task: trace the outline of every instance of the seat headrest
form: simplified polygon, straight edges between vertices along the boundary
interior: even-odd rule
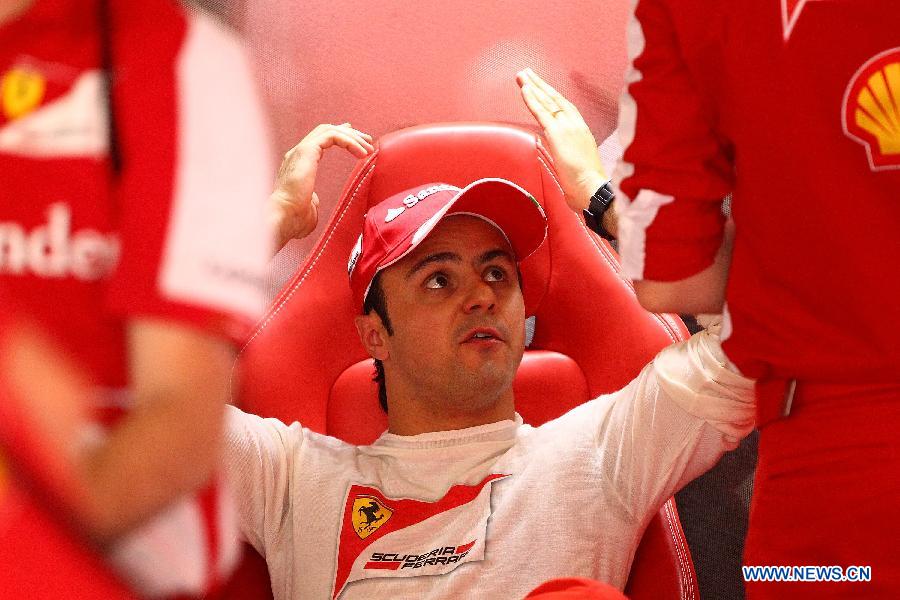
[[[525,422],[537,425],[558,417],[589,399],[587,384],[583,372],[572,359],[556,352],[544,351],[526,351],[516,375],[514,390],[517,411],[521,414]],[[371,444],[387,427],[387,418],[377,401],[377,387],[373,379],[374,372],[372,360],[365,360],[352,365],[339,376],[332,389],[327,408],[327,434],[350,443],[361,445]]]

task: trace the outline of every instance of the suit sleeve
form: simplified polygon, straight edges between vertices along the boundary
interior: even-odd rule
[[[228,406],[225,435],[224,463],[229,482],[234,490],[239,512],[241,534],[263,557],[269,541],[278,535],[290,505],[290,476],[303,439],[299,424],[288,426],[275,419],[264,419],[255,415],[247,414],[232,406]]]
[[[114,130],[122,161],[114,208],[120,234],[120,259],[108,285],[107,302],[109,309],[120,316],[150,316],[180,321],[240,341],[261,313],[264,305],[263,283],[273,239],[263,213],[273,174],[267,128],[245,49],[234,35],[207,18],[160,0],[112,4],[112,54]]]
[[[628,49],[631,62],[620,106],[619,128],[624,154],[613,175],[621,193],[619,236],[623,267],[632,280],[676,281],[694,274],[711,265],[722,241],[724,220],[721,211],[722,200],[732,189],[732,170],[727,143],[716,133],[717,115],[713,102],[701,90],[708,89],[708,69],[717,63],[714,59],[686,61],[693,51],[709,56],[715,53],[716,41],[707,38],[713,34],[692,30],[699,20],[696,14],[683,15],[670,8],[668,0],[638,0],[628,27]],[[674,17],[676,13],[685,23],[678,28]]]
[[[590,427],[597,464],[608,492],[617,495],[624,510],[638,520],[659,506],[680,488],[712,467],[726,451],[734,449],[742,438],[749,434],[754,424],[754,399],[753,382],[730,369],[716,336],[704,331],[684,342],[667,347],[625,388],[613,394],[601,397],[577,408],[564,417],[572,428]],[[574,431],[571,437],[576,438],[581,435]]]

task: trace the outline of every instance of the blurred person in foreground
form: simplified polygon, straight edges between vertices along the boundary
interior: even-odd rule
[[[10,394],[21,406],[22,420],[70,475],[74,493],[58,498],[64,517],[140,596],[151,597],[198,596],[216,592],[238,559],[233,507],[219,473],[223,413],[235,346],[262,311],[265,269],[272,243],[265,202],[271,174],[265,125],[243,48],[230,33],[207,19],[166,0],[132,3],[91,0],[4,1],[0,10],[0,295],[14,311],[0,336],[13,347],[3,354],[3,376]],[[26,353],[15,340],[17,326],[33,342]]]
[[[895,0],[785,0],[762,2],[639,0],[628,31],[631,66],[621,104],[619,129],[626,151],[615,175],[622,193],[619,233],[622,261],[643,305],[651,310],[685,313],[724,311],[723,348],[742,373],[757,380],[759,453],[744,561],[747,566],[836,566],[825,582],[747,582],[748,598],[883,598],[900,596],[900,523],[894,514],[900,503],[900,283],[897,277],[900,237],[900,13]],[[871,566],[871,581],[840,581],[850,566]],[[722,215],[722,199],[731,193],[733,228]]]

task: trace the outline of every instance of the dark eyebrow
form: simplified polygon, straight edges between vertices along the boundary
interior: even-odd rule
[[[478,259],[478,264],[483,264],[494,260],[498,258],[504,258],[513,264],[515,264],[515,260],[510,252],[497,248],[484,253]]]
[[[462,258],[458,254],[451,252],[443,252],[439,253],[433,254],[427,256],[416,264],[407,272],[406,276],[407,280],[430,264],[438,262],[462,262]]]

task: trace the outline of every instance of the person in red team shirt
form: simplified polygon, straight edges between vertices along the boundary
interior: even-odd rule
[[[35,429],[70,468],[80,489],[66,505],[72,520],[141,596],[203,595],[215,591],[238,559],[233,509],[217,474],[223,414],[235,346],[265,304],[262,283],[272,244],[265,203],[272,175],[265,125],[243,49],[227,30],[166,0],[132,3],[91,0],[36,0],[4,3],[0,11],[0,295],[14,307],[14,320],[42,333],[44,353],[5,378],[26,404]],[[72,396],[66,406],[34,404],[42,397],[67,398],[44,387],[53,371],[77,371],[91,385],[87,399]]]
[[[626,151],[614,177],[621,190],[619,233],[624,268],[635,281],[638,297],[649,310],[694,313],[725,310],[724,350],[743,374],[758,380],[759,457],[744,565],[871,565],[871,583],[747,583],[749,598],[818,597],[896,597],[900,592],[900,523],[894,513],[900,502],[900,284],[896,278],[900,241],[900,16],[895,0],[844,1],[840,0],[637,0],[628,35],[632,65],[621,104],[620,131]],[[722,200],[731,193],[733,224],[722,215]]]

